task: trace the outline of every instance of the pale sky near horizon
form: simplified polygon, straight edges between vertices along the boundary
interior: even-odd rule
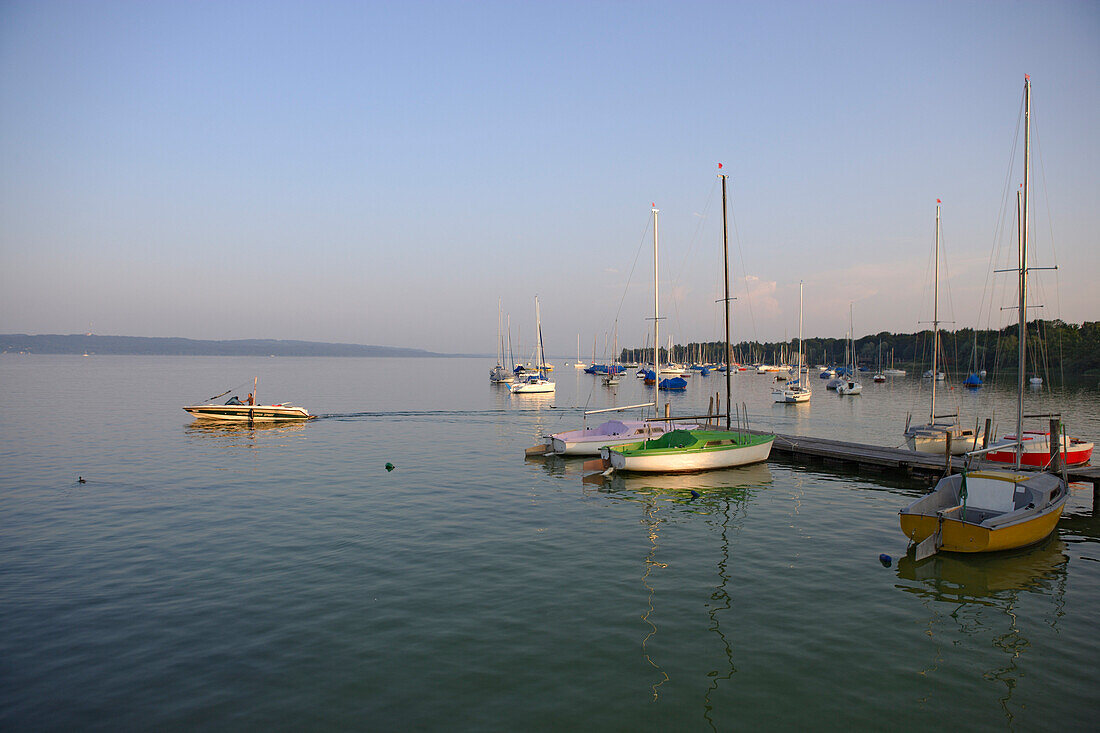
[[[1035,276],[1042,316],[1074,322],[1099,319],[1100,232],[1100,3],[1094,2],[550,2],[44,2],[0,2],[0,332],[297,339],[402,346],[449,352],[493,352],[500,298],[518,340],[530,344],[538,294],[548,352],[572,357],[578,334],[586,357],[618,321],[620,345],[641,345],[652,308],[651,201],[660,213],[662,330],[678,342],[717,338],[721,228],[716,163],[730,175],[734,340],[791,338],[797,332],[799,280],[805,280],[805,335],[843,337],[852,301],[856,334],[914,331],[931,316],[931,266],[936,198],[943,199],[943,318],[960,327],[1005,325],[1012,276],[988,274],[996,243],[998,268],[1010,254],[1023,142],[1017,131],[1025,72],[1033,82],[1032,264],[1060,266]]]

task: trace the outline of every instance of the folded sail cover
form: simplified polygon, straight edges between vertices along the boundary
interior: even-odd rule
[[[628,432],[629,428],[623,423],[617,420],[609,420],[593,430],[592,434],[605,436],[623,434]]]

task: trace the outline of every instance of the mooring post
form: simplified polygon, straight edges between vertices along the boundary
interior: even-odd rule
[[[986,448],[990,447],[991,425],[991,418],[987,418],[985,422],[983,438],[983,443],[982,447]]]
[[[1061,428],[1060,418],[1051,418],[1049,422],[1050,438],[1049,442],[1050,454],[1050,470],[1056,473],[1062,472]]]
[[[708,429],[711,425],[711,417],[713,413],[714,401],[714,397],[710,397],[708,404],[707,419],[707,423]]]
[[[950,475],[952,471],[951,459],[952,455],[951,449],[952,443],[952,437],[950,429],[946,429],[945,452],[945,475]]]
[[[664,408],[664,414],[667,421],[670,417],[670,403],[666,402]]]

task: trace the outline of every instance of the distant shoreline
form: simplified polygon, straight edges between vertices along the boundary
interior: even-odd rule
[[[11,354],[134,355],[199,356],[315,356],[441,358],[484,357],[478,354],[438,353],[420,349],[386,346],[269,339],[205,340],[171,337],[108,336],[81,334],[62,335],[58,334],[29,335],[25,334],[0,334],[0,353]]]

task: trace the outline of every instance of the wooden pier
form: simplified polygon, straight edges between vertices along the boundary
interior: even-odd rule
[[[948,469],[947,457],[904,449],[848,442],[807,436],[777,434],[772,450],[773,455],[784,455],[803,463],[820,463],[841,466],[878,473],[887,472],[900,472],[912,477],[936,478],[945,474]],[[1070,482],[1092,483],[1095,492],[1100,490],[1100,467],[1087,466],[1067,469],[1067,476]],[[949,469],[953,472],[961,471],[966,463],[963,457],[951,457]],[[1005,464],[976,460],[971,465],[984,468],[1006,468]]]

